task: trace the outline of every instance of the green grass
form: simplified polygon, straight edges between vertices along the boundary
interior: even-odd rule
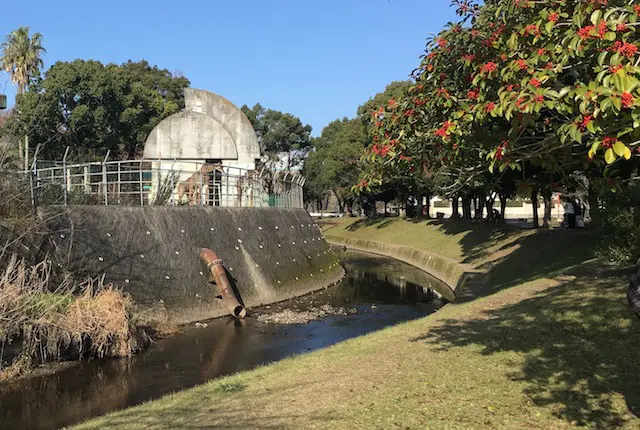
[[[406,232],[391,231],[386,229],[416,228],[412,237],[413,245],[435,240],[450,257],[462,261],[470,257],[463,252],[476,248],[477,256],[472,258],[490,280],[488,289],[479,298],[451,305],[428,317],[359,337],[328,348],[225,378],[80,425],[83,429],[115,429],[118,428],[429,428],[429,429],[563,429],[584,426],[593,428],[639,428],[640,420],[640,379],[637,371],[640,343],[640,321],[630,317],[625,300],[626,274],[593,261],[581,264],[588,256],[589,235],[570,235],[575,232],[547,232],[536,234],[513,231],[499,233],[462,231],[449,236],[437,226],[394,220],[372,237],[375,240],[404,237]],[[471,234],[491,238],[480,245],[462,244]],[[346,233],[348,225],[341,221],[338,226],[345,234],[361,234],[360,228],[376,229],[375,225],[361,227],[354,232]],[[489,249],[495,249],[499,256],[495,258]]]

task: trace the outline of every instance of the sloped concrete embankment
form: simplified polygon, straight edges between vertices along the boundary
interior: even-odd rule
[[[253,208],[124,207],[79,206],[42,212],[41,216],[51,219],[51,241],[55,248],[54,258],[62,267],[66,267],[78,278],[105,276],[105,280],[120,286],[129,292],[144,316],[154,320],[163,320],[178,324],[226,315],[226,311],[217,295],[217,288],[208,283],[208,272],[199,259],[200,248],[209,248],[217,252],[224,262],[229,277],[236,286],[243,304],[249,308],[284,300],[320,289],[338,282],[344,275],[344,271],[333,254],[321,231],[303,209]]]
[[[451,292],[448,296],[452,298],[456,297],[460,297],[468,281],[477,271],[468,266],[427,251],[419,250],[408,246],[385,243],[375,241],[331,235],[327,235],[326,239],[329,244],[365,252],[381,255],[399,260],[416,267],[436,278],[444,283],[450,288]]]

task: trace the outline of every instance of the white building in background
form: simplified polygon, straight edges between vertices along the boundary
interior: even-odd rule
[[[268,203],[253,199],[259,182],[253,180],[256,164],[261,156],[256,134],[249,120],[239,108],[221,96],[207,91],[190,88],[185,88],[185,109],[161,121],[150,133],[144,146],[144,159],[152,162],[152,185],[149,195],[150,202],[156,198],[160,189],[167,186],[169,182],[173,188],[174,199],[180,199],[179,203],[185,203],[183,192],[190,187],[198,187],[197,204],[228,206],[237,206],[240,201],[242,206],[262,206]]]

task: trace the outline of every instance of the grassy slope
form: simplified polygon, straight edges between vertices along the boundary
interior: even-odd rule
[[[640,346],[640,323],[630,318],[624,299],[625,276],[593,263],[573,265],[587,257],[589,236],[575,232],[546,232],[539,234],[505,231],[498,233],[470,231],[460,226],[414,225],[398,220],[378,230],[373,240],[408,240],[412,246],[446,250],[447,256],[488,269],[489,287],[477,293],[486,297],[446,307],[430,317],[393,327],[319,351],[223,379],[134,408],[115,413],[84,424],[80,428],[179,428],[183,427],[264,428],[505,428],[568,428],[583,424],[603,428],[638,428],[640,420],[628,411],[640,412],[640,380],[636,371]],[[469,236],[496,237],[474,245]],[[438,229],[463,230],[438,238]],[[345,220],[336,228],[346,232]],[[361,228],[354,234],[366,234]]]

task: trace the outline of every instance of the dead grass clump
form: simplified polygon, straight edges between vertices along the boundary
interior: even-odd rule
[[[87,357],[117,357],[130,356],[136,348],[136,329],[132,322],[133,303],[129,295],[111,285],[104,285],[102,280],[91,280],[81,285],[75,285],[67,280],[53,290],[49,290],[51,269],[46,261],[30,267],[14,255],[10,258],[5,270],[0,273],[0,380],[22,373],[39,364],[60,359],[73,359]],[[3,359],[9,366],[3,368]]]

